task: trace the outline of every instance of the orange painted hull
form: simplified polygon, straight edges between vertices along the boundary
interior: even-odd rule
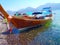
[[[46,24],[48,20],[51,20],[49,19],[31,19],[19,18],[13,17],[11,20],[11,22],[14,26],[18,28],[22,28],[26,27],[35,26],[41,24]]]

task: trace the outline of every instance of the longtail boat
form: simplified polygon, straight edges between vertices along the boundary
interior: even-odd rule
[[[0,6],[0,11],[8,21],[9,22],[15,27],[19,29],[24,28],[31,27],[39,25],[43,25],[47,23],[48,23],[49,20],[52,20],[52,13],[50,13],[50,14],[45,16],[44,19],[35,19],[35,17],[25,16],[19,16],[21,17],[17,16],[11,16],[5,11],[1,5]],[[50,9],[49,11],[51,12]],[[35,14],[34,12],[33,14]]]

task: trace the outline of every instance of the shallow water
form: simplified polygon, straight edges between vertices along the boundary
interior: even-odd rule
[[[60,20],[59,22],[60,18],[58,17],[60,17],[59,13],[60,15],[59,10],[55,11],[52,13],[57,13],[53,15],[53,21],[51,25],[49,26],[51,27],[42,27],[34,29],[33,29],[30,31],[18,34],[10,34],[6,35],[0,34],[6,37],[5,38],[1,37],[3,38],[2,41],[2,43],[5,39],[5,43],[1,44],[4,45],[4,44],[9,45],[60,45]],[[0,42],[1,42],[1,41],[0,40]]]

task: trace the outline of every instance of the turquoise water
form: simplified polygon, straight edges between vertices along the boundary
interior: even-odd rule
[[[38,44],[43,45],[60,45],[60,10],[55,10],[57,11],[53,11],[53,21],[51,27],[49,27],[46,31],[42,32],[39,33],[38,36],[37,35],[33,41],[32,41],[30,45],[40,45]],[[55,15],[55,13],[56,13],[56,14]]]
[[[53,20],[54,18],[53,23],[56,25],[60,25],[60,10],[55,10],[57,11],[53,11],[57,14],[53,15],[54,16]]]

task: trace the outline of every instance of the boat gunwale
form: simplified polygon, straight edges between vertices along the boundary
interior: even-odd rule
[[[18,18],[18,16],[12,16],[13,18],[18,19],[29,21],[40,21],[49,20],[53,18],[51,17],[50,17],[47,19],[34,19],[22,18]]]

